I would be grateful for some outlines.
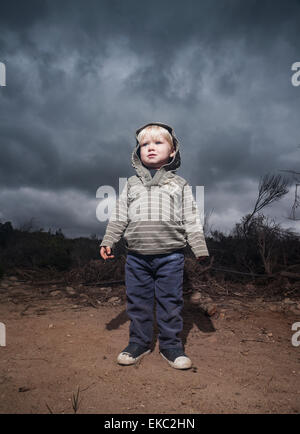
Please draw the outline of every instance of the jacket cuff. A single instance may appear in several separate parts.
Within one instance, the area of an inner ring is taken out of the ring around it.
[[[114,244],[115,243],[107,242],[106,242],[104,238],[101,243],[100,242],[99,247],[103,247],[101,246],[113,248]]]
[[[210,256],[208,251],[207,248],[204,247],[196,248],[191,247],[191,249],[194,254],[196,258],[202,256]]]

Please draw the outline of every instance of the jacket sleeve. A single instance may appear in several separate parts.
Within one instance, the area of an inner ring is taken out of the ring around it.
[[[116,203],[108,223],[105,234],[101,243],[100,246],[108,246],[112,248],[114,247],[116,243],[120,240],[129,222],[128,219],[128,181],[123,190]]]
[[[196,257],[205,256],[209,256],[209,253],[207,247],[201,222],[198,208],[193,196],[191,188],[188,184],[185,184],[183,188],[183,224],[185,229],[187,242],[190,246],[192,251]]]

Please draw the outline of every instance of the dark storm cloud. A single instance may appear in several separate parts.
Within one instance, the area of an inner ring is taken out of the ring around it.
[[[291,86],[291,64],[299,59],[299,40],[297,33],[300,14],[300,2],[237,0],[191,1],[60,1],[5,2],[1,7],[0,22],[0,58],[7,66],[7,86],[0,89],[0,135],[1,145],[0,180],[2,193],[0,197],[0,218],[19,222],[33,215],[45,226],[59,225],[69,234],[99,233],[103,227],[95,218],[95,194],[98,187],[105,184],[118,188],[118,178],[133,175],[130,158],[134,143],[134,132],[137,127],[152,120],[159,120],[173,125],[182,145],[182,167],[179,173],[193,185],[205,185],[207,212],[214,208],[216,225],[228,228],[251,208],[259,179],[266,172],[289,168],[294,165],[299,133],[298,125],[299,89]],[[80,213],[75,200],[66,201],[72,192],[81,205]],[[23,200],[27,207],[17,205]]]
[[[47,3],[39,0],[30,0],[26,2],[22,2],[15,0],[11,1],[6,1],[1,3],[0,25],[2,29],[4,28],[20,32],[24,29],[28,28],[34,24],[38,20],[46,18],[47,10]]]

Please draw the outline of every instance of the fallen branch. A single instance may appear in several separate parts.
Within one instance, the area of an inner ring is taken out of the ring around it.
[[[296,280],[300,280],[300,275],[299,273],[295,273],[287,271],[281,271],[279,274],[284,277],[292,278]]]
[[[216,270],[231,273],[245,275],[261,277],[274,277],[274,275],[269,275],[259,274],[243,272],[221,268],[215,267],[210,267],[214,270]]]
[[[88,286],[108,286],[116,284],[125,284],[125,281],[123,280],[117,280],[119,281],[114,281],[98,282],[93,282],[83,283],[83,285]]]
[[[46,285],[61,284],[65,284],[65,281],[62,280],[58,281],[42,281],[38,282],[38,281],[31,280],[31,282],[32,284],[40,286],[41,285]]]
[[[14,270],[14,274],[18,274],[20,276],[24,278],[24,276],[30,279],[32,279],[32,274],[28,271],[22,270],[18,268],[15,268]],[[36,271],[31,271],[34,272]]]
[[[294,265],[290,265],[285,268],[288,269],[299,267],[300,269],[300,264],[292,264]]]
[[[243,339],[239,342],[243,343],[246,342],[253,342],[268,343],[272,343],[270,342],[261,340],[251,339]]]

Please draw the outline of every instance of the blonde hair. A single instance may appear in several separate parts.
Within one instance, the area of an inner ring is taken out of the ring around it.
[[[171,135],[167,129],[157,125],[150,125],[141,130],[137,137],[138,142],[141,143],[145,137],[145,136],[150,135],[153,140],[157,140],[160,136],[162,136],[167,140],[171,147],[172,152],[175,149],[172,136]]]

